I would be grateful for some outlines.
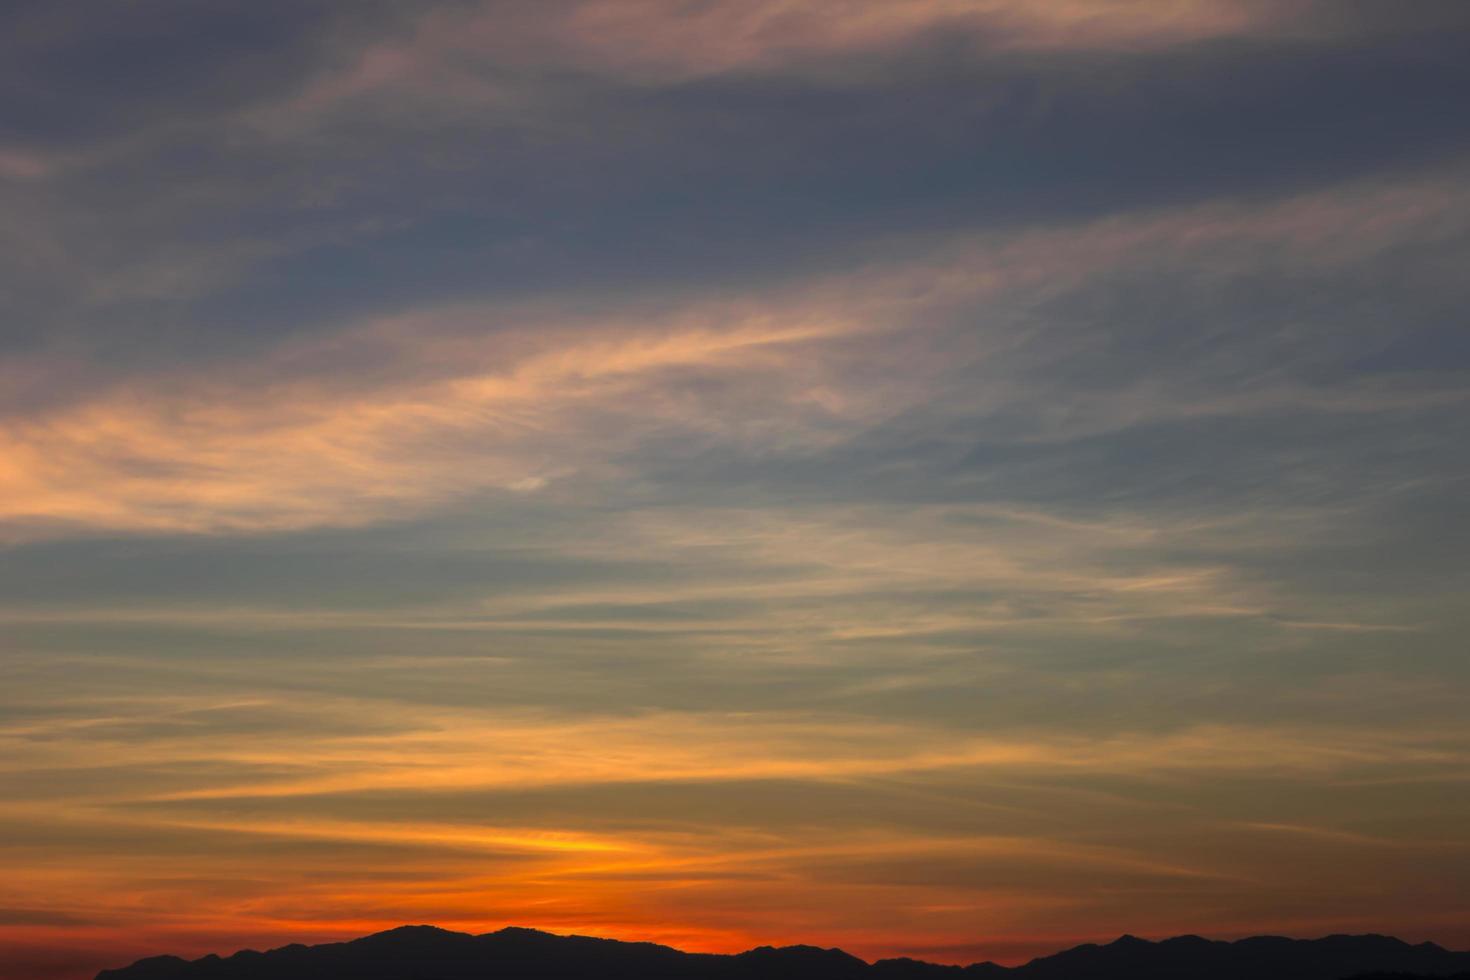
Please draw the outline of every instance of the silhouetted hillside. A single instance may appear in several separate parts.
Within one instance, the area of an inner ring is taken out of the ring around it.
[[[101,971],[97,980],[546,980],[914,980],[1341,980],[1373,973],[1380,980],[1463,975],[1457,980],[1470,980],[1470,953],[1452,952],[1428,943],[1413,946],[1385,936],[1333,936],[1312,941],[1265,936],[1225,943],[1187,935],[1157,943],[1126,936],[1106,945],[1085,944],[1011,969],[986,962],[965,967],[937,965],[910,959],[881,960],[871,965],[840,950],[806,946],[762,947],[735,955],[692,954],[659,945],[550,934],[516,927],[476,936],[424,926],[407,926],[344,943],[287,946],[267,952],[241,951],[227,958],[211,955],[192,962],[169,956],[149,958],[122,969]]]

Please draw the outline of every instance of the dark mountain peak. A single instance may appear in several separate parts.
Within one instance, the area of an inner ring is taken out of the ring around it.
[[[937,965],[905,957],[868,963],[839,949],[805,945],[758,947],[737,955],[691,954],[664,946],[579,936],[563,936],[516,926],[476,936],[425,925],[398,927],[348,942],[306,946],[295,944],[263,952],[243,950],[225,959],[213,954],[190,962],[170,955],[145,959],[123,969],[101,971],[97,980],[481,980],[492,976],[518,980],[952,980],[1133,980],[1338,980],[1370,974],[1439,977],[1470,971],[1470,953],[1449,952],[1431,943],[1410,945],[1392,937],[1336,935],[1309,941],[1266,935],[1227,943],[1190,935],[1155,942],[1124,934],[1106,945],[1086,944],[1012,968],[982,962],[965,967]]]
[[[857,959],[839,948],[827,948],[805,944],[796,944],[778,947],[769,945],[759,946],[738,955],[742,957],[771,955],[775,954],[813,958],[824,958],[835,957],[847,960]]]
[[[1158,945],[1177,949],[1182,948],[1207,948],[1215,942],[1192,933],[1161,940]]]
[[[503,943],[519,943],[534,946],[558,945],[568,947],[589,947],[593,946],[656,949],[670,950],[671,948],[650,942],[624,941],[574,934],[558,934],[522,926],[506,926],[492,932],[484,933],[474,937],[482,942]]]
[[[1135,948],[1154,945],[1148,941],[1130,934],[1123,934],[1108,945],[1113,948]]]
[[[430,941],[443,937],[472,938],[469,934],[451,931],[433,925],[417,924],[409,924],[372,934],[352,941],[356,943],[390,941]]]
[[[488,937],[527,938],[570,938],[568,937],[558,937],[551,933],[527,927],[515,926],[507,926],[493,932],[482,934],[481,938]]]

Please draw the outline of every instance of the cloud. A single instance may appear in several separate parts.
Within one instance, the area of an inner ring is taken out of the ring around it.
[[[95,856],[88,882],[128,883],[130,894],[163,909],[152,928],[351,929],[408,914],[470,924],[535,914],[534,925],[585,923],[617,936],[669,921],[704,942],[740,944],[771,926],[749,903],[778,883],[779,901],[804,918],[790,928],[833,930],[875,950],[904,939],[883,929],[880,910],[894,908],[907,924],[962,933],[966,914],[988,909],[1011,929],[1037,924],[1060,909],[1097,910],[1118,902],[1200,923],[1223,897],[1245,909],[1262,888],[1357,833],[1345,813],[1397,827],[1463,760],[1463,738],[1433,744],[1422,731],[1390,739],[1352,727],[1218,728],[1095,739],[960,739],[942,726],[889,724],[804,712],[780,715],[652,714],[574,719],[398,708],[391,714],[416,720],[394,735],[318,734],[311,739],[313,776],[302,780],[237,768],[241,756],[305,761],[291,723],[241,743],[225,731],[186,736],[192,753],[245,780],[235,789],[104,786],[65,820],[32,827],[46,797],[8,800],[0,813],[11,839],[27,842],[13,863],[21,895],[40,884],[49,848]],[[1374,849],[1375,887],[1395,889],[1418,880],[1417,861],[1458,861],[1454,846],[1429,834],[1410,847]],[[176,734],[159,731],[117,740],[73,725],[62,737],[80,739],[114,763],[167,755]],[[1383,771],[1413,774],[1392,813],[1360,809],[1372,796],[1353,788],[1356,776]],[[47,893],[70,916],[117,909],[52,882]],[[1262,843],[1282,836],[1274,827],[1308,813],[1331,824],[1290,838],[1291,853]],[[282,706],[304,712],[361,713],[366,706],[312,697]],[[1223,792],[1245,810],[1237,823],[1212,798]],[[290,871],[260,878],[262,860],[289,862]],[[45,741],[9,756],[33,765]],[[1271,792],[1230,792],[1235,780],[1268,787]],[[172,899],[209,894],[205,905]]]
[[[98,384],[154,372],[264,356],[282,339],[330,332],[393,311],[556,298],[587,304],[733,288],[775,291],[870,260],[897,236],[1029,229],[1237,195],[1277,197],[1340,180],[1394,181],[1419,167],[1450,166],[1466,147],[1454,93],[1464,87],[1453,8],[1427,5],[1411,23],[1395,23],[1373,4],[1283,12],[1282,4],[984,4],[973,7],[974,29],[949,26],[945,5],[856,5],[873,17],[825,17],[808,25],[819,52],[782,55],[690,79],[661,66],[598,67],[595,53],[570,46],[567,24],[588,11],[636,26],[652,7],[567,4],[529,18],[514,5],[397,8],[329,3],[165,5],[170,16],[133,16],[103,4],[57,11],[20,7],[4,30],[14,93],[42,89],[58,101],[13,136],[5,144],[52,167],[48,177],[0,184],[9,221],[0,238],[0,343],[9,358],[43,353],[67,365],[67,383]],[[660,19],[644,36],[679,58],[699,45],[659,30],[692,31],[715,45],[743,36],[726,21],[777,16],[769,4],[703,4]],[[1109,46],[1115,30],[1215,23],[1218,12],[1261,22],[1216,42]],[[1087,29],[1061,47],[991,48],[982,39],[1078,19]],[[874,20],[881,56],[834,36]],[[59,397],[49,379],[5,399]],[[935,30],[883,24],[908,17],[945,21]],[[174,50],[180,32],[200,40],[196,53]]]
[[[1295,262],[1306,274],[1353,265],[1385,250],[1426,216],[1456,213],[1456,199],[1434,187],[1384,192],[1360,204],[1346,204],[1337,193],[1257,209],[1209,207],[1018,236],[940,243],[929,258],[890,269],[818,280],[762,297],[719,298],[653,310],[562,313],[533,305],[452,307],[377,319],[334,336],[286,344],[254,367],[201,372],[193,378],[119,384],[81,403],[12,420],[5,433],[5,515],[12,526],[43,533],[46,526],[196,531],[270,530],[382,520],[479,492],[536,493],[626,465],[643,441],[668,434],[732,444],[820,451],[920,404],[926,389],[950,382],[955,353],[993,379],[954,408],[1004,421],[1013,412],[1039,411],[1007,438],[1046,441],[1126,428],[1161,417],[1237,416],[1291,410],[1356,413],[1424,409],[1455,402],[1455,391],[1366,384],[1315,387],[1265,377],[1242,391],[1195,389],[1200,377],[1105,379],[1095,393],[1075,389],[1063,415],[1040,407],[986,360],[1035,374],[1072,352],[1038,346],[1024,325],[1029,309],[1183,249],[1199,260],[1242,264],[1244,247],[1311,255]],[[944,327],[983,303],[1004,318],[967,337]],[[892,355],[906,347],[904,371],[854,385],[866,362]],[[344,383],[336,364],[392,366],[366,383]],[[1076,334],[1079,353],[1103,339]]]
[[[39,155],[15,149],[0,148],[0,178],[24,181],[45,178],[52,171],[52,167],[45,158]]]
[[[320,79],[290,105],[293,112],[316,111],[332,104],[404,82],[474,89],[477,65],[602,72],[660,84],[725,73],[821,73],[821,63],[881,53],[941,33],[970,38],[977,47],[994,50],[1057,49],[1137,49],[1253,33],[1267,28],[1286,11],[1240,0],[1189,0],[1164,4],[1111,0],[1079,0],[1041,5],[1002,0],[931,0],[899,6],[869,0],[815,5],[773,0],[693,4],[656,0],[587,0],[553,5],[530,16],[504,3],[437,9],[418,20],[409,38],[367,48],[348,70]]]

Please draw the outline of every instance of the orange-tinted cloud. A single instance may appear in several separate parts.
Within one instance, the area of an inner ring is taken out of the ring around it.
[[[279,529],[369,521],[404,514],[488,489],[527,494],[589,467],[607,466],[651,428],[680,426],[734,441],[771,440],[818,445],[923,401],[925,386],[945,370],[950,355],[928,345],[929,322],[981,301],[1034,304],[1117,268],[1148,262],[1166,250],[1188,249],[1203,261],[1228,261],[1240,249],[1301,250],[1318,267],[1356,261],[1428,221],[1459,222],[1464,199],[1443,185],[1431,184],[1374,191],[1361,201],[1350,188],[1260,208],[1209,206],[1008,237],[938,239],[925,259],[823,279],[758,298],[716,298],[639,315],[612,309],[606,316],[536,307],[459,306],[375,320],[327,338],[288,345],[258,365],[124,384],[60,409],[14,417],[0,433],[0,516],[15,524],[197,531]],[[1356,411],[1455,399],[1454,392],[1282,388],[1237,397],[1136,388],[1055,420],[1071,434],[1133,423],[1167,402],[1171,413],[1236,414],[1295,404],[1326,411]],[[907,367],[879,383],[852,384],[846,367],[903,349]],[[734,380],[739,404],[701,403],[681,382],[702,377]],[[1017,342],[1012,327],[1002,322],[969,338],[966,357],[982,358]],[[1003,405],[1019,391],[997,379],[968,408]],[[363,360],[392,367],[358,383],[335,365]]]

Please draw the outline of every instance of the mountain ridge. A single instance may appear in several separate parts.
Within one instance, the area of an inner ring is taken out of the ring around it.
[[[1009,967],[986,961],[963,966],[936,964],[908,957],[883,958],[870,963],[839,949],[807,945],[761,946],[735,954],[691,953],[658,944],[549,933],[515,926],[477,935],[426,925],[407,925],[347,941],[314,945],[292,944],[265,951],[241,950],[225,958],[213,953],[192,961],[168,955],[145,958],[125,967],[100,971],[96,980],[399,980],[609,980],[631,976],[651,980],[1174,980],[1342,980],[1349,977],[1447,977],[1470,980],[1470,952],[1454,952],[1432,943],[1410,944],[1391,936],[1336,934],[1312,940],[1264,935],[1226,942],[1188,934],[1154,942],[1126,934],[1106,944],[1087,943]]]

